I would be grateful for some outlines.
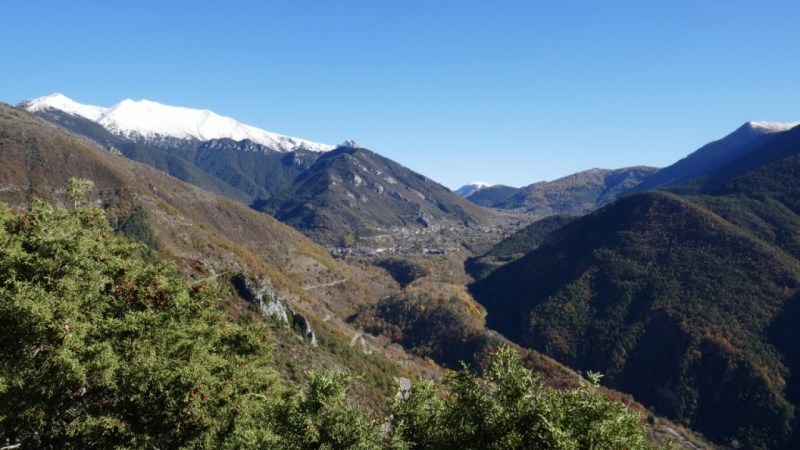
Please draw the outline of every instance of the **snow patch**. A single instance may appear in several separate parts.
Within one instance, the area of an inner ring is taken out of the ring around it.
[[[107,109],[102,107],[77,103],[60,93],[56,93],[48,96],[42,97],[32,100],[27,100],[22,102],[18,106],[30,112],[39,112],[48,109],[56,109],[74,115],[83,117],[93,121],[97,121]]]
[[[746,124],[755,130],[760,131],[764,133],[773,133],[786,131],[800,125],[800,122],[771,122],[751,121]]]
[[[468,197],[478,191],[484,188],[493,186],[493,184],[485,182],[480,181],[476,181],[463,186],[455,191],[455,193],[463,197]]]
[[[219,115],[211,111],[165,105],[147,100],[134,101],[128,98],[109,108],[80,104],[58,93],[52,95],[22,102],[19,106],[31,112],[36,112],[51,108],[82,117],[96,122],[113,133],[131,138],[148,140],[168,137],[203,141],[226,138],[238,141],[247,139],[275,150],[289,152],[302,148],[308,150],[320,152],[332,150],[334,146],[278,134],[241,123],[229,117]]]

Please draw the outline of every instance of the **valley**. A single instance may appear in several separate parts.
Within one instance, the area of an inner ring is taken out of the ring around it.
[[[385,229],[380,228],[373,230],[374,234],[362,237],[350,246],[328,247],[333,256],[374,256],[420,254],[443,255],[462,252],[479,253],[485,252],[495,244],[535,219],[534,215],[512,211],[497,211],[495,217],[482,226],[466,226],[455,224],[435,224],[422,228],[392,227]]]
[[[513,348],[523,364],[553,389],[577,388],[589,372],[602,372],[603,393],[647,418],[646,432],[654,442],[671,441],[684,448],[791,448],[797,443],[795,334],[791,331],[800,284],[798,157],[800,128],[751,122],[664,170],[641,166],[612,170],[591,169],[557,180],[516,188],[481,184],[458,193],[351,140],[337,147],[269,133],[220,116],[143,101],[125,101],[109,109],[82,105],[58,95],[0,108],[0,199],[15,210],[26,211],[39,199],[67,206],[65,187],[74,176],[95,183],[86,203],[103,209],[112,228],[147,247],[153,256],[173,262],[190,281],[217,280],[227,294],[218,306],[236,324],[266,323],[272,332],[276,371],[292,385],[308,386],[311,369],[335,368],[359,375],[350,398],[378,412],[386,411],[382,400],[417,378],[438,380],[465,364],[480,374],[487,373],[499,348]],[[193,121],[211,117],[208,131]]]
[[[679,2],[271,1],[232,0],[224,2],[5,2],[0,90],[0,449],[529,450],[800,450],[800,129],[797,48],[800,1]]]

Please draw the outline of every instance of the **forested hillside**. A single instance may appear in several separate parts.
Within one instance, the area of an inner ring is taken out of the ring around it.
[[[718,441],[747,448],[795,448],[797,444],[797,393],[795,331],[800,290],[798,173],[798,156],[775,160],[775,156],[799,152],[790,135],[771,141],[743,176],[730,178],[731,167],[744,168],[743,162],[735,162],[710,175],[707,180],[728,180],[714,183],[708,195],[683,197],[657,192],[632,195],[551,233],[538,248],[520,259],[498,269],[471,287],[476,297],[488,309],[487,323],[522,345],[529,345],[576,369],[603,371],[608,385],[634,395],[637,400],[702,431]]]

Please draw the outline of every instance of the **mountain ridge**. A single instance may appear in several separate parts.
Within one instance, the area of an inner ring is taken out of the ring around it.
[[[492,213],[461,198],[443,186],[391,160],[359,146],[353,141],[323,152],[297,147],[290,151],[276,150],[250,139],[236,140],[232,138],[213,139],[202,141],[175,137],[144,140],[114,132],[94,121],[80,115],[49,107],[50,102],[24,104],[36,115],[95,141],[108,149],[157,168],[175,177],[234,199],[259,211],[273,215],[327,245],[353,244],[358,237],[372,234],[374,230],[396,227],[425,228],[434,223],[479,224]],[[85,109],[85,105],[58,104],[68,111]],[[70,99],[55,97],[64,104]]]
[[[491,183],[479,181],[469,183],[461,187],[454,191],[457,194],[463,197],[468,197],[478,191],[482,189],[487,188],[493,186]]]
[[[645,166],[633,166],[619,169],[603,169],[595,168],[582,171],[551,181],[541,181],[519,188],[497,185],[481,189],[466,198],[477,204],[494,208],[518,210],[534,214],[540,217],[552,214],[584,214],[612,201],[654,173],[657,169]]]
[[[241,123],[229,117],[219,115],[211,111],[166,105],[145,99],[137,101],[126,99],[108,108],[78,103],[59,93],[21,102],[17,106],[33,113],[51,109],[57,109],[69,114],[78,115],[99,124],[114,134],[134,139],[155,140],[166,138],[173,138],[202,141],[226,138],[238,141],[247,139],[261,144],[271,149],[286,152],[302,148],[308,150],[322,152],[330,150],[335,146],[313,142],[299,138],[279,134]]]
[[[800,297],[800,188],[800,129],[787,131],[707,176],[707,189],[686,190],[685,196],[659,190],[632,194],[551,232],[525,256],[496,269],[470,287],[473,294],[488,310],[487,323],[516,342],[530,346],[574,368],[604,372],[608,385],[630,394],[656,410],[703,432],[719,443],[747,448],[796,448],[800,441],[795,410],[800,401],[800,357],[796,350],[797,301]]]
[[[262,206],[263,210],[313,236],[320,243],[339,245],[343,242],[375,234],[392,227],[424,228],[443,223],[473,226],[486,221],[491,212],[462,198],[444,186],[402,165],[365,148],[342,146],[321,155],[287,190],[280,193]]]
[[[706,144],[678,161],[660,170],[637,185],[627,192],[637,192],[676,185],[700,176],[707,175],[716,170],[757,149],[763,145],[795,127],[800,123],[758,122],[751,121],[746,123],[722,138]]]

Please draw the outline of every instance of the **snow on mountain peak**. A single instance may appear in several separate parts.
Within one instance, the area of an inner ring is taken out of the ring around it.
[[[32,100],[27,100],[18,105],[30,112],[36,112],[48,109],[57,109],[75,115],[81,116],[91,120],[96,121],[103,113],[106,109],[101,107],[81,104],[72,100],[60,93],[55,93],[50,95]]]
[[[167,137],[172,138],[206,140],[227,138],[237,141],[248,139],[252,141],[278,151],[291,151],[301,148],[321,152],[331,150],[334,146],[317,143],[298,138],[278,134],[241,123],[229,117],[218,115],[212,111],[165,105],[153,101],[125,99],[109,108],[80,104],[59,93],[52,95],[22,102],[19,106],[31,112],[35,112],[51,108],[82,117],[96,122],[113,133],[131,138],[156,139]]]
[[[800,122],[788,122],[784,123],[780,122],[769,122],[751,121],[746,124],[752,129],[764,133],[773,133],[786,131],[800,125]]]
[[[490,183],[480,181],[476,181],[463,186],[455,191],[455,193],[463,197],[468,197],[478,191],[487,187],[494,186]]]
[[[345,141],[339,146],[354,148],[364,148],[354,140],[353,139],[349,139]]]

